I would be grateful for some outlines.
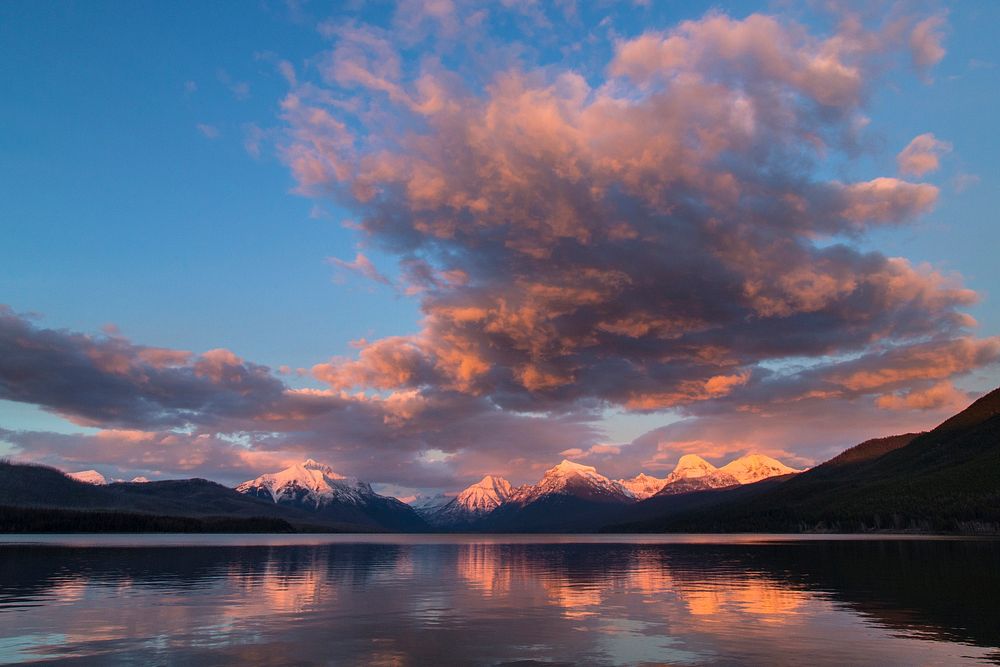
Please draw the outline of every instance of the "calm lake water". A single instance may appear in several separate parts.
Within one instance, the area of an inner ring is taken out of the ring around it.
[[[0,536],[0,662],[52,661],[91,664],[275,664],[414,665],[538,663],[591,664],[676,664],[931,665],[1000,662],[1000,542],[989,540],[810,538],[771,536],[151,536]]]

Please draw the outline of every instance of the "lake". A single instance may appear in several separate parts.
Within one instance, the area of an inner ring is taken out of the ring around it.
[[[502,664],[750,664],[855,665],[976,664],[1000,662],[1000,541],[982,539],[762,536],[665,536],[205,535],[6,536],[0,536],[0,662],[54,661],[87,664],[283,664],[395,665]]]

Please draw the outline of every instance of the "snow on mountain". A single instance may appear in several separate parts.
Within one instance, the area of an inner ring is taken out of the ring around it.
[[[513,492],[513,488],[507,480],[501,477],[492,475],[486,475],[478,482],[464,489],[455,499],[457,505],[472,513],[482,513],[491,511],[507,500]]]
[[[714,465],[697,455],[691,454],[687,454],[682,456],[667,479],[667,483],[673,482],[681,479],[698,478],[710,475],[718,470]]]
[[[707,461],[697,455],[689,454],[681,457],[674,469],[666,479],[666,483],[661,488],[656,495],[668,495],[735,486],[740,484],[739,480],[734,476],[717,468]]]
[[[138,476],[129,481],[131,482],[129,483],[146,483],[150,481],[145,477],[143,476]]]
[[[775,476],[803,472],[790,467],[773,458],[761,454],[751,453],[737,459],[723,466],[720,470],[733,476],[742,484],[752,483]]]
[[[526,505],[545,496],[558,494],[576,496],[588,499],[595,499],[625,502],[633,500],[632,494],[619,483],[608,478],[597,472],[596,468],[569,461],[565,459],[556,466],[547,470],[537,485],[520,487],[511,494],[509,501],[522,505]]]
[[[415,497],[407,503],[418,513],[422,515],[435,512],[453,500],[455,496],[450,496],[445,494],[423,495],[422,494]]]
[[[462,490],[457,496],[449,499],[447,503],[434,509],[420,511],[421,515],[433,525],[442,526],[474,521],[488,514],[506,502],[515,490],[505,478],[488,474],[479,481]]]
[[[643,473],[641,473],[630,479],[620,479],[616,481],[629,492],[632,496],[638,500],[643,500],[656,494],[667,482],[667,478],[657,478]]]
[[[300,464],[296,464],[276,473],[268,473],[243,483],[236,487],[237,492],[246,493],[259,497],[268,497],[276,503],[291,502],[319,508],[335,500],[352,504],[363,504],[369,499],[377,496],[368,483],[336,473],[330,466],[309,459]]]
[[[100,473],[93,469],[66,473],[67,476],[77,481],[95,485],[105,485],[108,483],[106,478]]]
[[[357,525],[367,525],[389,530],[417,530],[426,528],[426,524],[411,506],[405,504],[395,498],[375,493],[369,483],[336,473],[330,466],[310,459],[277,472],[265,474],[237,486],[236,490],[241,493],[316,513],[326,519]]]
[[[754,482],[774,476],[800,472],[770,457],[757,454],[749,454],[718,468],[700,456],[689,454],[682,456],[670,474],[662,479],[641,472],[631,479],[612,480],[599,473],[594,467],[566,460],[547,470],[537,484],[528,484],[515,488],[501,476],[488,475],[455,495],[417,496],[409,505],[431,525],[440,528],[471,526],[491,515],[490,521],[504,521],[516,528],[522,519],[521,511],[536,502],[550,496],[568,497],[590,501],[627,503],[641,501],[656,495],[670,495],[731,487]],[[503,512],[493,513],[503,507]]]

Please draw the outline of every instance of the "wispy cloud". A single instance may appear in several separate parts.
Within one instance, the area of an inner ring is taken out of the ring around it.
[[[328,262],[338,267],[358,274],[372,281],[386,285],[391,285],[391,281],[381,273],[377,269],[368,257],[363,254],[358,252],[353,260],[350,261],[338,258],[328,258]]]
[[[197,130],[206,138],[212,140],[217,139],[220,135],[220,130],[214,125],[200,123],[196,125]]]

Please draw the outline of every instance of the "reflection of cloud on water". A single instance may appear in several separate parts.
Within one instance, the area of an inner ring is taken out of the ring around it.
[[[788,588],[763,579],[746,579],[741,581],[709,582],[678,588],[677,593],[685,602],[690,613],[696,616],[709,616],[719,622],[738,622],[737,616],[753,616],[758,620],[770,623],[787,623],[812,597],[801,591]]]
[[[510,594],[515,581],[528,588],[534,582],[542,585],[549,601],[562,609],[566,618],[582,618],[595,615],[614,593],[629,596],[638,594],[646,605],[680,601],[690,615],[711,617],[720,622],[736,622],[736,616],[753,616],[770,623],[784,623],[809,599],[805,593],[757,575],[751,578],[719,577],[693,578],[693,572],[685,571],[679,580],[672,574],[669,561],[659,551],[639,550],[609,569],[593,568],[574,569],[566,563],[532,559],[524,550],[509,550],[497,545],[480,543],[460,546],[456,565],[458,575],[474,590],[485,597],[502,597]]]
[[[600,611],[604,590],[598,585],[584,585],[577,583],[572,583],[564,579],[550,579],[543,582],[551,600],[564,610],[564,615],[568,618],[582,618],[594,615]]]

